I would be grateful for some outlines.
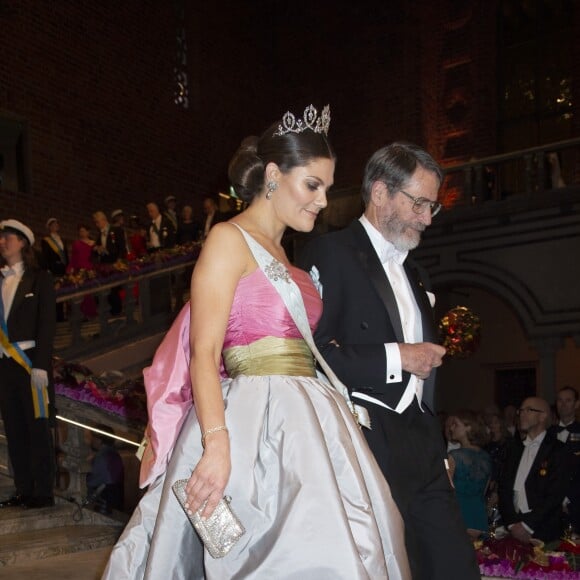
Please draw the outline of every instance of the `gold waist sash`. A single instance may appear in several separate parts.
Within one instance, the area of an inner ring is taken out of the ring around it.
[[[232,347],[223,351],[224,364],[229,376],[233,378],[239,375],[253,375],[257,376],[274,375],[303,376],[316,377],[316,372],[314,360],[311,350],[303,339],[291,339],[272,337],[265,337],[249,345]]]

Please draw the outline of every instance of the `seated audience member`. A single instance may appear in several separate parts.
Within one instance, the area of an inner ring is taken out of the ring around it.
[[[569,479],[568,456],[564,446],[553,434],[546,431],[550,423],[550,406],[545,400],[537,397],[531,397],[524,400],[518,411],[520,432],[525,438],[515,437],[508,447],[498,487],[500,511],[504,524],[514,538],[527,543],[533,536],[545,542],[558,539],[563,531],[562,503],[566,494]]]
[[[504,421],[507,429],[510,434],[515,437],[517,430],[516,426],[517,422],[517,408],[513,405],[505,405],[502,412]]]
[[[565,446],[570,455],[571,479],[568,487],[566,504],[573,527],[580,532],[580,423],[576,418],[580,403],[578,392],[572,386],[565,386],[557,393],[556,406],[558,417],[558,422],[550,428],[549,432],[555,435]]]
[[[451,427],[451,438],[460,444],[460,447],[449,452],[450,468],[453,475],[453,482],[462,515],[466,528],[484,531],[488,529],[488,523],[486,503],[486,491],[491,475],[491,459],[488,453],[481,448],[487,441],[487,431],[482,417],[472,411],[462,410],[455,414],[453,423]]]
[[[189,205],[185,205],[182,209],[177,232],[177,244],[184,244],[200,240],[201,234],[201,227],[199,223],[193,219],[193,208]]]
[[[488,489],[488,497],[489,503],[493,506],[497,505],[497,486],[506,451],[507,445],[512,439],[512,435],[508,431],[502,416],[499,413],[488,416],[486,423],[489,434],[489,440],[484,448],[490,456],[492,463],[492,470],[490,482]]]
[[[111,513],[112,509],[122,510],[124,497],[124,468],[122,460],[118,452],[114,447],[115,440],[103,434],[92,432],[90,444],[93,455],[91,465],[91,470],[87,475],[86,483],[87,487],[87,502],[93,505],[94,509],[102,513]],[[113,429],[103,424],[95,426],[100,430],[114,435]]]
[[[455,415],[452,414],[447,416],[444,427],[444,437],[446,444],[447,452],[460,448],[460,443],[452,439],[452,429],[455,422]]]

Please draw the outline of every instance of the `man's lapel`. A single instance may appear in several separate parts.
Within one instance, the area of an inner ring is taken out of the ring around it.
[[[404,342],[403,331],[397,304],[392,288],[385,273],[384,269],[375,251],[365,230],[357,219],[350,226],[354,236],[357,249],[357,256],[361,265],[368,275],[369,279],[388,312],[396,337],[396,342]]]
[[[411,260],[406,259],[404,266],[409,282],[414,294],[416,302],[421,314],[423,337],[423,342],[437,342],[436,331],[433,319],[433,310],[429,301],[427,294],[416,267],[414,267]]]
[[[27,270],[25,270],[19,283],[17,287],[9,314],[7,324],[11,321],[13,316],[16,312],[22,302],[24,301],[26,294],[33,292],[33,277],[31,273]]]

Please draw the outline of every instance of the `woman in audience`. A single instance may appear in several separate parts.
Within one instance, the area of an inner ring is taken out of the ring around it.
[[[95,241],[90,238],[90,232],[88,227],[84,224],[79,224],[77,230],[78,234],[78,238],[72,242],[69,264],[69,270],[75,271],[82,270],[91,270],[94,266],[92,260],[92,251]],[[84,297],[80,307],[83,316],[87,319],[97,317],[97,310],[95,298],[91,294]]]
[[[189,204],[182,207],[177,233],[177,244],[183,244],[198,241],[201,236],[201,225],[193,219],[193,209]]]
[[[453,440],[460,444],[460,448],[450,451],[449,455],[454,484],[462,515],[467,529],[487,530],[488,526],[486,503],[486,491],[491,475],[492,466],[489,454],[481,448],[487,443],[487,431],[482,418],[472,411],[462,410],[454,414],[455,420],[451,429],[451,436]]]
[[[487,425],[489,436],[489,440],[484,449],[489,453],[492,463],[492,470],[490,482],[488,489],[488,503],[494,507],[497,503],[497,485],[505,453],[506,445],[512,438],[503,419],[499,414],[488,416]]]

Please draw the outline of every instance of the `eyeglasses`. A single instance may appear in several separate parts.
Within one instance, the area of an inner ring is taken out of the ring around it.
[[[442,207],[441,203],[436,201],[432,201],[426,198],[422,197],[416,197],[410,194],[403,190],[398,190],[402,193],[413,202],[412,210],[417,214],[423,214],[425,210],[428,206],[431,212],[431,216],[433,217],[438,214]]]
[[[544,413],[545,411],[540,409],[529,407],[524,407],[516,410],[516,412],[518,415],[524,412],[531,412],[540,413]]]

